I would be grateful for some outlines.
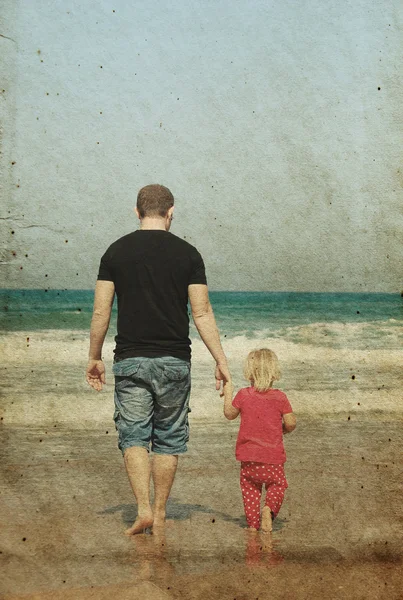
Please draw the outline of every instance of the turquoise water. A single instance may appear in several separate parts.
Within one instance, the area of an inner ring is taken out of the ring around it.
[[[403,298],[398,294],[297,293],[277,292],[210,292],[211,300],[221,334],[226,337],[244,336],[248,338],[281,337],[295,342],[339,346],[347,341],[358,347],[367,346],[370,342],[378,347],[400,348],[402,344]],[[0,326],[3,331],[15,331],[48,329],[87,330],[90,324],[93,301],[93,290],[0,290]],[[114,315],[109,333],[114,333],[116,310],[114,306]]]

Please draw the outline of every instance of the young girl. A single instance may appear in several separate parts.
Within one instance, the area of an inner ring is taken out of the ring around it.
[[[236,445],[236,457],[241,463],[240,481],[247,524],[250,530],[258,530],[261,525],[261,531],[268,532],[272,530],[272,521],[279,512],[284,496],[285,490],[288,486],[283,467],[286,459],[283,443],[283,433],[289,433],[296,428],[296,419],[286,395],[279,390],[272,388],[273,381],[280,379],[280,371],[277,357],[273,351],[264,348],[249,353],[244,368],[245,378],[250,381],[251,386],[240,390],[232,402],[232,385],[228,382],[224,387],[224,416],[231,421],[241,414],[241,422]],[[265,503],[261,516],[260,511],[261,494],[263,484],[267,492]]]

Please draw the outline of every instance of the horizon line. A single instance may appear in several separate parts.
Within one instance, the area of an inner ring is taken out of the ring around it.
[[[370,294],[377,295],[381,294],[390,295],[399,295],[403,297],[403,289],[400,291],[375,291],[363,290],[357,291],[323,290],[258,290],[250,290],[246,289],[234,290],[217,289],[209,288],[209,293],[240,293],[275,294]],[[0,287],[0,293],[5,292],[29,292],[34,291],[39,292],[41,291],[45,293],[50,292],[94,292],[94,288],[34,288],[6,288]]]

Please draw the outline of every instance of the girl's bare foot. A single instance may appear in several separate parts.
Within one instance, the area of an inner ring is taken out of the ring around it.
[[[264,533],[268,533],[272,531],[272,521],[271,510],[269,506],[264,506],[262,510],[261,531]]]
[[[125,531],[125,535],[133,535],[141,533],[144,533],[145,529],[152,527],[153,523],[153,515],[151,511],[150,513],[143,515],[138,515],[135,521],[131,527]]]

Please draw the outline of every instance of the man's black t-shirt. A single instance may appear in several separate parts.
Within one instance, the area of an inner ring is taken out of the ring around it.
[[[207,284],[203,260],[199,252],[187,242],[164,230],[138,230],[123,237],[112,244],[101,259],[98,280],[114,281],[118,304],[118,316],[115,357],[120,359],[139,356],[151,357],[170,356],[190,360],[189,320],[187,307],[188,299],[188,285],[193,284]]]

